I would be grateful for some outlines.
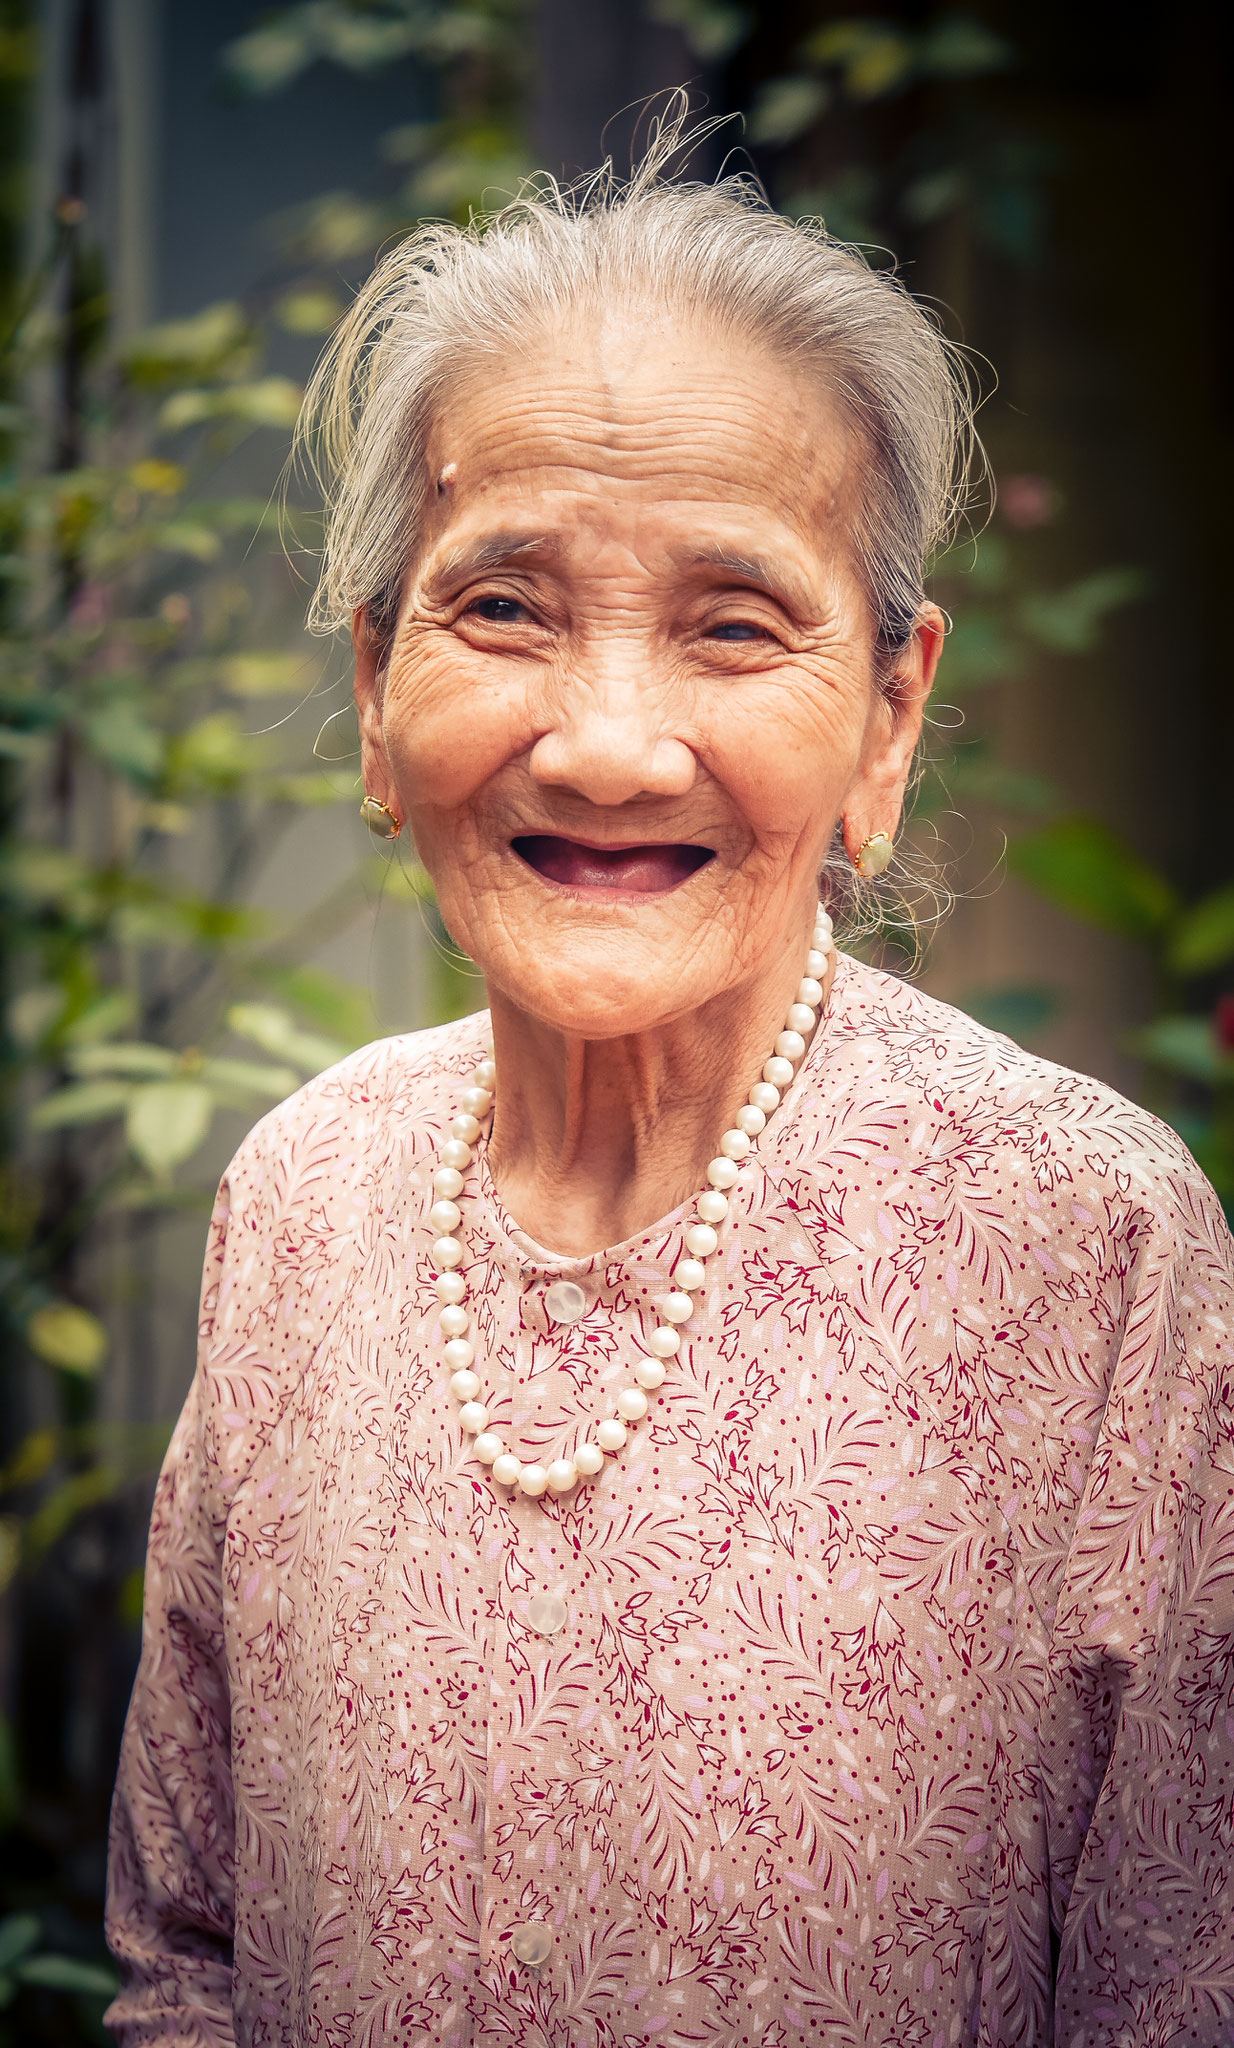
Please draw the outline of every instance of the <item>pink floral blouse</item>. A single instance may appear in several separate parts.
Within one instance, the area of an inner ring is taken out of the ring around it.
[[[1234,1446],[1231,1441],[1230,1240],[1212,1192],[1172,1133],[1101,1085],[1047,1064],[887,976],[842,959],[831,1003],[792,1092],[755,1147],[687,1343],[624,1454],[563,1501],[507,1497],[470,1457],[439,1353],[427,1216],[433,1153],[482,1044],[483,1018],[369,1047],[268,1116],[240,1151],[219,1198],[206,1265],[199,1369],[162,1475],[153,1516],[144,1645],[115,1800],[109,1933],[125,1979],[109,2021],[121,2042],[605,2048],[902,2047],[1160,2048],[1234,2042]],[[586,1261],[545,1253],[503,1215],[481,1155],[464,1199],[480,1369],[497,1426],[526,1456],[551,1454],[579,1417],[603,1413],[681,1253],[681,1217]],[[545,1288],[564,1275],[586,1291],[582,1320],[553,1322]]]

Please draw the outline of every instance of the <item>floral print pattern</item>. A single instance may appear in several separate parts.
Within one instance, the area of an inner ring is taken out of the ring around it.
[[[1174,1134],[1103,1086],[1042,1062],[889,977],[846,960],[795,1087],[754,1149],[685,1346],[622,1456],[562,1501],[506,1497],[468,1455],[439,1353],[427,1217],[434,1152],[484,1038],[484,1018],[372,1047],[309,1085],[256,1128],[219,1194],[206,1265],[199,1368],[160,1480],[151,1533],[145,1638],[115,1801],[109,1934],[125,1978],[109,2022],[119,2041],[329,2048],[698,2048],[704,2044],[1157,2048],[1234,2042],[1234,1645],[1229,1236],[1213,1195]],[[536,1246],[502,1213],[480,1153],[464,1198],[478,1359],[496,1428],[526,1456],[552,1456],[581,1419],[604,1411],[681,1253],[681,1216],[590,1260],[559,1259]],[[579,1281],[591,1306],[572,1326],[549,1320],[544,1290],[560,1276]],[[558,1594],[565,1625],[537,1633],[531,1601]]]

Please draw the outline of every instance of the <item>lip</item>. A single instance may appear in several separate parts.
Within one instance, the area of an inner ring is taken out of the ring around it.
[[[518,835],[510,841],[513,852],[548,886],[595,900],[629,900],[669,894],[686,883],[715,857],[712,848],[684,842],[633,842],[607,845],[570,836],[543,833]]]

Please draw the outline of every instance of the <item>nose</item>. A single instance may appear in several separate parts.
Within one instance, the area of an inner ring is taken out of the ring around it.
[[[556,694],[552,722],[532,748],[528,766],[535,780],[546,786],[570,789],[594,804],[615,806],[643,795],[683,796],[694,783],[697,765],[693,751],[668,725],[668,692],[628,674],[576,675]]]

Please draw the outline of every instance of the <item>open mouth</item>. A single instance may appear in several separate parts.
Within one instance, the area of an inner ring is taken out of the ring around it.
[[[715,857],[708,847],[688,844],[655,844],[614,847],[599,847],[555,835],[527,835],[514,838],[511,843],[515,853],[546,881],[577,891],[614,896],[663,894],[677,887]]]

